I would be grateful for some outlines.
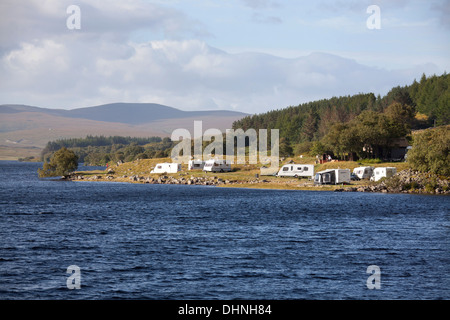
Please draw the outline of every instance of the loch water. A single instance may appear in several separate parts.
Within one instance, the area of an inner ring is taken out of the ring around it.
[[[178,185],[133,184],[106,182],[74,182],[37,178],[37,169],[43,164],[0,161],[0,299],[155,299],[162,300],[195,299],[263,299],[276,300],[369,299],[383,300],[450,299],[450,196],[362,193],[338,193],[317,191],[265,190]],[[79,266],[79,289],[68,289],[68,279],[74,275],[66,272],[69,266]],[[377,266],[381,273],[376,279],[367,270],[369,266]],[[379,280],[380,288],[370,289],[368,285]]]

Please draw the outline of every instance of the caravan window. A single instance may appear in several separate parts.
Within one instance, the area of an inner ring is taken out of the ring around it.
[[[159,165],[158,164],[157,169],[162,169],[162,167],[163,166]]]
[[[309,168],[308,167],[304,167],[303,170],[304,171],[308,171]]]
[[[289,167],[283,167],[283,171],[289,171]]]

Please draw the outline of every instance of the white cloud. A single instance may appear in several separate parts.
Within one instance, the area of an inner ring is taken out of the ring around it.
[[[70,41],[77,36],[85,41],[96,41],[100,38],[112,42],[123,42],[128,40],[133,33],[142,30],[146,30],[155,34],[162,33],[166,38],[179,39],[186,36],[207,37],[208,33],[199,22],[190,19],[181,12],[175,9],[153,4],[143,0],[131,0],[127,1],[117,0],[104,1],[72,0],[3,0],[0,5],[0,48],[4,51],[16,48],[23,42],[28,42],[38,39],[59,38],[63,37]],[[67,28],[66,21],[69,16],[65,10],[72,4],[79,5],[81,14],[81,30],[74,31]]]
[[[253,53],[243,54],[232,54],[213,48],[199,40],[171,41],[166,40],[139,44],[129,44],[121,50],[126,53],[107,56],[104,52],[115,50],[116,46],[103,43],[97,51],[90,48],[91,44],[77,43],[77,50],[70,50],[66,47],[51,41],[44,41],[32,45],[26,44],[2,58],[1,63],[4,79],[10,79],[1,86],[2,103],[26,103],[51,107],[72,107],[94,102],[98,104],[118,101],[129,102],[157,102],[188,110],[213,108],[218,109],[234,109],[246,112],[255,113],[327,97],[373,91],[383,94],[393,86],[408,84],[415,77],[419,78],[423,70],[396,72],[367,67],[337,56],[318,53],[295,59],[284,59],[269,55]],[[29,93],[34,101],[29,101],[23,92]],[[85,52],[80,59],[79,52]]]
[[[441,26],[448,30],[450,27],[450,18],[449,20],[450,12],[450,2],[449,2],[445,0],[440,0],[442,1],[438,1],[438,3],[433,3],[432,8],[433,10],[437,11],[439,15],[439,19]]]

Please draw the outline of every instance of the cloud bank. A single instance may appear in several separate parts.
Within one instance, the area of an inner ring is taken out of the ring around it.
[[[203,37],[208,38],[208,32],[200,22],[189,18],[179,11],[143,1],[77,1],[82,10],[81,30],[67,30],[66,25],[66,8],[75,1],[16,1],[3,1],[1,5],[0,33],[0,103],[17,103],[56,108],[74,108],[113,102],[149,102],[165,104],[185,110],[228,109],[251,113],[257,113],[319,99],[362,92],[386,93],[393,86],[410,84],[414,78],[420,78],[423,72],[431,74],[439,71],[436,66],[429,64],[403,70],[387,70],[362,65],[353,60],[323,53],[315,53],[293,59],[287,59],[265,54],[251,53],[231,54],[209,45]],[[139,41],[139,36],[143,30],[154,35],[163,35],[163,40]],[[268,7],[272,1],[243,1],[249,6],[256,9]]]

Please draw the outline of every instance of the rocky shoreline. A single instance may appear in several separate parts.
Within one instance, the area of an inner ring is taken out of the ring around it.
[[[299,190],[325,190],[337,192],[364,192],[387,193],[404,193],[427,194],[450,194],[450,180],[428,173],[422,173],[408,169],[401,171],[394,176],[388,179],[384,179],[377,183],[371,183],[362,185],[330,186],[316,186],[310,181],[301,183],[297,180],[286,180],[281,178],[277,181],[257,178],[248,180],[226,179],[217,176],[205,177],[196,177],[192,175],[183,174],[179,177],[175,177],[167,175],[160,175],[156,177],[151,176],[135,175],[128,176],[124,175],[118,176],[114,175],[114,171],[110,169],[104,175],[96,174],[87,176],[76,173],[63,177],[64,180],[77,181],[108,181],[153,184],[199,185],[206,186],[224,186],[261,187],[264,185],[278,189],[285,189],[287,188]]]
[[[335,192],[361,192],[396,193],[432,194],[450,194],[450,181],[447,179],[442,179],[438,176],[430,173],[423,173],[409,169],[401,171],[389,179],[385,179],[377,184],[373,185],[336,189]]]
[[[244,184],[249,184],[268,183],[268,180],[261,179],[247,180],[249,181],[223,179],[216,176],[208,177],[196,177],[192,176],[188,178],[184,177],[176,178],[172,176],[162,175],[157,178],[151,177],[146,177],[137,175],[116,177],[112,175],[100,176],[102,175],[94,175],[86,178],[84,175],[75,174],[63,177],[64,180],[79,181],[97,181],[101,180],[106,181],[130,182],[134,183],[157,184],[167,184],[190,185],[202,185],[217,186],[221,185]]]

